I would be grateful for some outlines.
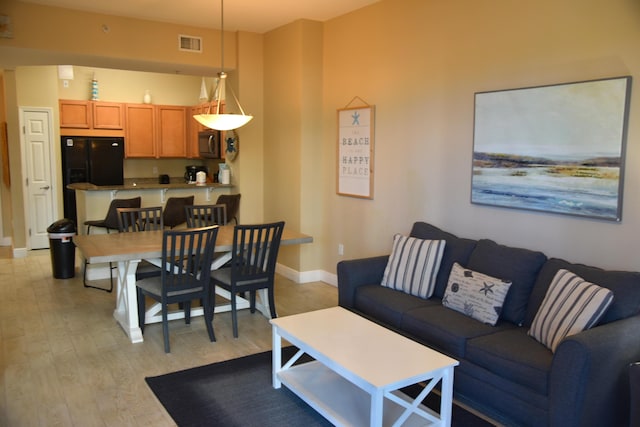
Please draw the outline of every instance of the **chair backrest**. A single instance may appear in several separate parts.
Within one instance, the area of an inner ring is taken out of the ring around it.
[[[118,214],[119,232],[132,232],[145,231],[162,230],[164,227],[162,215],[162,207],[156,207],[134,208],[117,208]]]
[[[196,228],[214,225],[226,225],[227,223],[226,204],[216,204],[214,205],[191,205],[185,206],[185,209],[187,221],[187,226],[190,228]]]
[[[189,205],[193,205],[194,199],[193,194],[192,196],[182,197],[171,197],[167,199],[163,213],[163,219],[164,225],[173,228],[178,225],[185,223],[187,220],[185,210],[185,206]]]
[[[231,265],[231,280],[235,282],[252,282],[273,281],[278,253],[285,221],[272,223],[252,225],[235,225],[234,230],[234,236]]]
[[[113,199],[110,204],[104,221],[106,227],[111,229],[118,230],[119,228],[118,215],[117,208],[139,208],[141,205],[141,197],[134,197],[136,198],[124,199]]]
[[[165,230],[163,236],[161,277],[163,297],[169,298],[177,293],[198,290],[194,288],[207,286],[210,279],[210,271],[218,230],[218,226],[173,230]]]
[[[228,221],[234,220],[236,225],[238,222],[238,213],[241,194],[234,194],[230,195],[224,194],[218,197],[216,204],[226,204],[226,209]]]

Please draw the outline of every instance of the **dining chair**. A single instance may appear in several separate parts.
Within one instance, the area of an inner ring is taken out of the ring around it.
[[[159,207],[131,208],[121,208],[117,209],[118,215],[118,228],[120,232],[132,232],[143,231],[162,230],[164,227],[162,212],[162,207],[158,206]]]
[[[192,228],[202,227],[212,225],[226,225],[227,223],[226,204],[216,204],[214,205],[191,205],[185,206],[185,210],[187,221],[187,227]]]
[[[162,217],[164,225],[172,229],[177,226],[186,222],[187,220],[185,212],[185,206],[193,205],[194,199],[194,195],[184,197],[171,197],[167,199]]]
[[[120,208],[133,208],[141,206],[141,197],[134,197],[136,198],[124,199],[113,199],[110,203],[106,216],[100,220],[88,220],[83,223],[87,226],[86,234],[91,234],[91,228],[93,227],[104,228],[108,234],[112,230],[119,230],[118,216],[117,209]],[[113,292],[113,269],[115,268],[111,262],[109,263],[110,273],[110,286],[108,289],[87,284],[87,267],[88,263],[85,259],[84,263],[83,274],[83,284],[85,288],[90,288],[102,290],[108,292]]]
[[[228,221],[234,220],[236,225],[238,222],[238,216],[239,206],[241,194],[221,194],[217,199],[216,204],[226,204],[226,209]]]
[[[230,292],[231,306],[234,338],[238,337],[236,294],[243,292],[250,292],[250,307],[251,313],[255,313],[256,297],[256,290],[266,289],[268,296],[268,301],[271,317],[276,318],[276,313],[274,293],[274,285],[276,262],[285,221],[271,223],[251,225],[235,225],[234,230],[234,236],[232,250],[232,259],[229,267],[225,267],[211,272],[211,280],[214,286],[218,286]]]
[[[163,230],[162,207],[156,207],[134,208],[117,208],[119,229],[120,232],[139,232],[159,230]],[[154,263],[147,260],[143,260],[139,262],[136,271],[136,280],[141,280],[145,278],[152,277],[160,275],[160,268],[159,263]]]
[[[211,342],[216,341],[213,329],[213,298],[209,275],[213,252],[218,231],[218,226],[200,228],[173,230],[164,230],[163,235],[161,266],[161,276],[146,278],[136,282],[138,302],[138,316],[140,327],[144,333],[145,312],[145,297],[149,297],[161,303],[162,311],[162,316],[164,347],[166,353],[170,352],[168,321],[168,304],[183,303],[186,324],[190,324],[191,300],[200,299],[204,301],[204,319]]]

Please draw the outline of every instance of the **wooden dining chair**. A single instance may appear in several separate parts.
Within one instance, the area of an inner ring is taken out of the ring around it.
[[[162,230],[164,226],[162,212],[162,207],[158,206],[159,207],[131,208],[121,208],[117,209],[118,215],[118,227],[120,232],[130,232],[145,231]]]
[[[134,208],[117,208],[119,232],[139,232],[159,230],[163,230],[162,207],[156,207]],[[160,269],[159,262],[155,264],[147,260],[143,260],[138,263],[136,271],[136,280],[141,280],[145,278],[152,277],[160,275]]]
[[[141,203],[141,196],[128,199],[113,199],[110,203],[107,213],[104,219],[96,220],[88,220],[83,223],[87,226],[86,234],[91,234],[91,228],[94,227],[106,229],[107,234],[112,230],[117,230],[119,229],[117,208],[129,208],[140,207]],[[113,270],[115,267],[111,262],[109,263],[110,273],[110,288],[104,288],[87,284],[87,262],[85,259],[83,271],[83,283],[84,287],[102,290],[108,292],[112,292],[114,287]]]
[[[187,221],[187,227],[192,228],[202,227],[212,225],[226,225],[227,223],[226,204],[216,204],[214,205],[191,205],[185,206],[185,209]]]
[[[274,294],[274,284],[276,264],[282,233],[285,223],[282,221],[273,223],[252,225],[235,225],[234,230],[234,235],[230,267],[225,267],[211,272],[211,280],[214,286],[218,286],[230,292],[231,306],[234,338],[238,337],[236,294],[244,292],[250,292],[250,310],[254,314],[256,302],[256,291],[262,289],[267,290],[270,313],[272,318],[277,318]]]
[[[145,297],[149,297],[161,303],[162,311],[162,316],[164,347],[166,353],[170,352],[168,321],[168,304],[183,303],[186,324],[190,324],[191,300],[200,299],[204,302],[204,317],[210,340],[215,342],[215,336],[212,323],[213,319],[213,294],[209,278],[212,256],[218,231],[218,226],[200,228],[175,230],[164,230],[163,235],[161,265],[161,275],[140,280],[136,282],[138,298],[138,316],[140,326],[144,333],[145,312]]]

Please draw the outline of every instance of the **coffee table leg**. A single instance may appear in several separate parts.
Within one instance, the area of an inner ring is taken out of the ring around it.
[[[272,328],[272,382],[273,388],[278,389],[281,387],[281,382],[278,378],[278,374],[282,368],[281,357],[281,338],[278,332],[277,326],[273,325]]]
[[[370,422],[370,427],[382,427],[383,415],[384,393],[380,390],[376,390],[371,396]]]
[[[441,398],[440,417],[443,426],[448,427],[451,425],[452,409],[453,377],[454,373],[454,367],[449,367],[444,370],[442,377]]]

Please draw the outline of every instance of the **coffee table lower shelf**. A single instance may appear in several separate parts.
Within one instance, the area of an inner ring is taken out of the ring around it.
[[[370,394],[352,383],[318,361],[314,361],[293,366],[277,373],[278,379],[303,400],[336,426],[361,426],[370,425],[370,416],[371,398]],[[421,404],[413,410],[422,412],[424,416],[412,413],[402,426],[432,426],[441,425],[438,413]],[[382,426],[392,426],[405,410],[401,405],[385,397],[384,404]],[[413,399],[397,390],[391,393],[411,406]],[[429,418],[434,421],[430,423],[425,417]]]

